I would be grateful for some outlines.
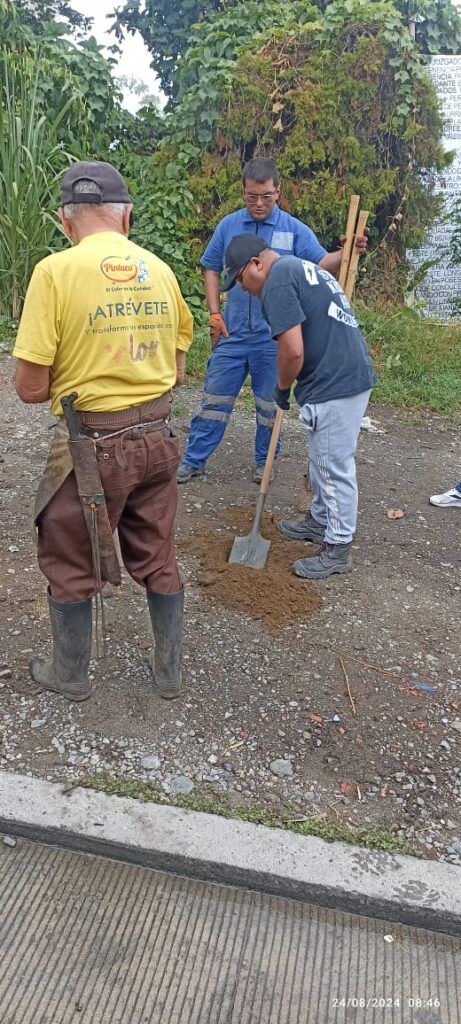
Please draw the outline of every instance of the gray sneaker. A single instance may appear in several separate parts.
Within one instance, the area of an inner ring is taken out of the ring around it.
[[[177,470],[177,479],[178,483],[185,483],[191,480],[191,478],[195,476],[199,476],[203,475],[204,471],[198,467],[186,462],[182,462],[179,466]]]
[[[253,470],[252,477],[252,481],[258,484],[261,484],[264,470],[265,466],[265,462],[260,464],[256,464]],[[273,482],[274,476],[274,472],[272,470],[269,483]]]
[[[283,535],[291,539],[301,541],[308,541],[321,544],[324,542],[325,532],[325,528],[313,518],[309,511],[303,520],[282,520],[277,522],[277,527]]]
[[[308,579],[322,579],[334,574],[340,574],[348,572],[352,569],[351,549],[352,543],[334,545],[326,544],[318,554],[310,558],[297,560],[292,566],[292,570],[294,574],[300,577]]]

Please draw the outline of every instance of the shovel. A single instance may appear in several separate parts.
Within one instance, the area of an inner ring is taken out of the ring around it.
[[[266,563],[271,542],[263,538],[259,532],[259,528],[271,477],[276,448],[280,433],[284,410],[277,406],[276,414],[271,436],[270,443],[260,487],[259,497],[252,529],[249,535],[235,538],[228,561],[232,564],[239,564],[258,569],[263,569]]]

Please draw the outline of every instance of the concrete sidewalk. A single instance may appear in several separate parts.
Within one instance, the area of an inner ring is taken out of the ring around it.
[[[331,843],[315,837],[304,837],[290,832],[164,805],[146,803],[7,772],[0,772],[0,830],[25,837],[200,879],[236,885],[353,913],[358,913],[461,936],[461,871],[457,866],[371,850],[339,842]]]
[[[18,839],[14,845],[0,844],[0,1017],[3,1024],[177,1024],[328,1024],[353,1021],[376,1024],[461,1024],[461,873],[453,866],[396,857],[172,808],[148,805],[2,772],[0,776],[0,829],[12,836],[28,836],[37,840]]]

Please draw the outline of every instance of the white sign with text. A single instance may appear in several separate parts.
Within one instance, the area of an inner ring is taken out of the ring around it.
[[[436,177],[436,189],[444,194],[444,213],[435,223],[428,236],[426,244],[419,249],[408,253],[409,263],[416,270],[429,260],[437,260],[436,264],[428,270],[423,280],[416,289],[417,298],[425,302],[424,313],[448,321],[453,315],[453,301],[461,296],[461,267],[450,267],[447,251],[454,226],[450,216],[453,205],[461,196],[461,56],[441,55],[432,58],[428,66],[428,72],[436,88],[445,125],[444,129],[443,144],[446,150],[455,152],[453,163],[443,172]]]

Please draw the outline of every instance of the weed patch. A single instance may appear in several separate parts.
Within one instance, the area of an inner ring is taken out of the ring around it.
[[[461,323],[445,324],[422,317],[409,308],[404,307],[384,316],[370,308],[358,305],[356,311],[364,334],[367,340],[379,378],[373,392],[374,401],[416,409],[425,407],[446,415],[459,415],[461,411]]]
[[[276,811],[257,804],[245,804],[233,806],[225,796],[216,793],[198,792],[169,800],[157,787],[150,783],[136,780],[126,780],[104,772],[80,777],[71,784],[75,786],[121,797],[128,797],[146,803],[154,803],[221,816],[228,819],[237,819],[271,828],[280,828],[302,835],[316,836],[330,842],[339,841],[394,853],[401,853],[421,857],[421,850],[415,845],[389,831],[376,828],[355,828],[348,825],[329,821],[317,815],[302,817],[298,810],[288,805]]]

